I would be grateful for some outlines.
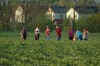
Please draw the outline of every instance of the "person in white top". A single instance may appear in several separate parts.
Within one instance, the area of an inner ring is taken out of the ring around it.
[[[39,40],[40,34],[40,30],[38,26],[37,26],[34,32],[35,32],[35,40]]]
[[[83,40],[88,40],[88,33],[89,33],[87,29],[84,29],[83,32]]]

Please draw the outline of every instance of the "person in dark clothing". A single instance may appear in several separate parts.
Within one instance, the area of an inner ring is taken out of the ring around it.
[[[26,40],[27,36],[27,32],[25,28],[26,27],[23,27],[20,33],[21,34],[21,38],[25,40]]]

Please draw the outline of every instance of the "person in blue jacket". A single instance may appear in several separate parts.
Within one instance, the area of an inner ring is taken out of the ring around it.
[[[78,29],[76,32],[76,36],[78,40],[82,40],[82,34]]]

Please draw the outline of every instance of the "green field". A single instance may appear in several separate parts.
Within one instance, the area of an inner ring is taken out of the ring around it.
[[[21,39],[19,33],[9,32],[0,32],[0,66],[100,66],[100,33],[90,33],[89,36],[89,40],[87,41],[69,41],[68,38],[67,33],[63,33],[61,41],[57,41],[56,38],[55,32],[51,33],[51,39],[48,41],[45,40],[45,34],[43,33],[41,33],[40,40],[36,41],[34,39],[34,33],[30,32],[29,34],[28,32],[28,37],[26,41]]]

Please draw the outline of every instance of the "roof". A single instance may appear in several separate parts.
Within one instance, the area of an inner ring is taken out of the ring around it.
[[[94,13],[98,13],[98,7],[92,6],[90,7],[75,7],[75,9],[78,13],[83,14],[87,14]]]
[[[66,13],[69,9],[69,8],[61,6],[50,6],[51,9],[56,13]]]

